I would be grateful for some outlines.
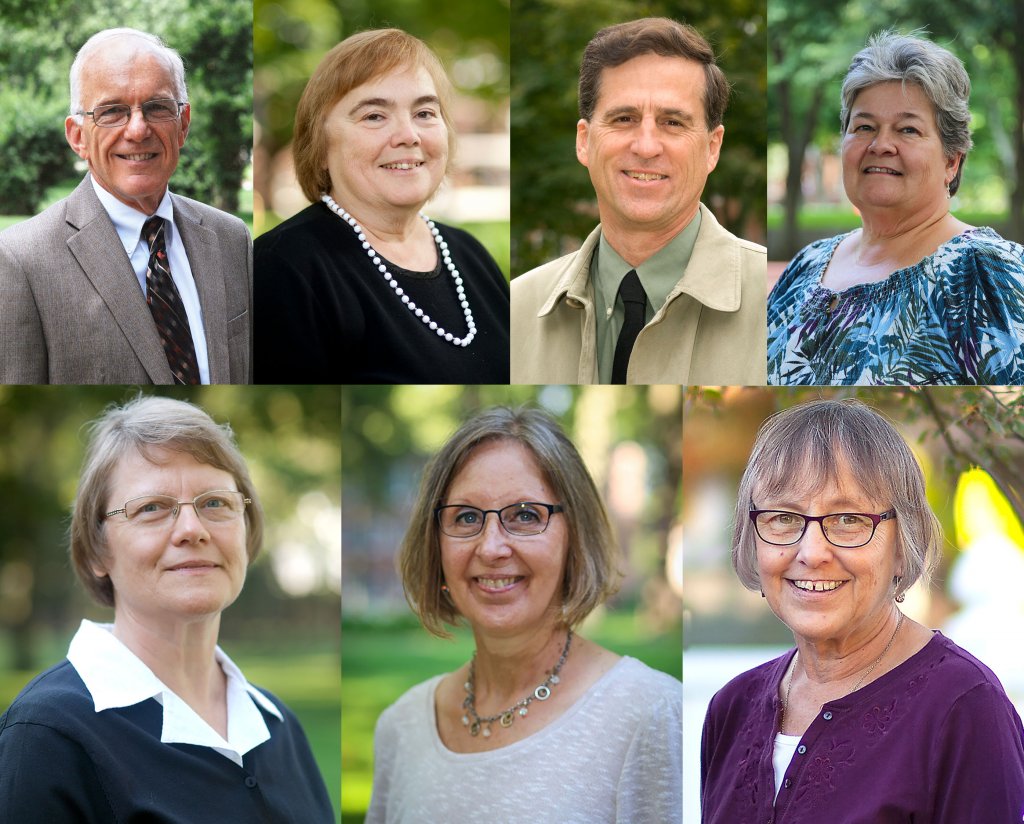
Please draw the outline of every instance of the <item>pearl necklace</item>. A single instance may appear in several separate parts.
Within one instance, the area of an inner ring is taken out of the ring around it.
[[[573,632],[569,630],[563,650],[557,664],[550,672],[546,680],[529,695],[521,699],[504,711],[488,717],[479,717],[475,707],[475,652],[470,664],[468,677],[464,685],[467,695],[463,702],[464,713],[461,719],[462,723],[474,737],[481,733],[486,738],[491,737],[491,723],[498,720],[503,728],[511,727],[517,714],[524,718],[528,713],[528,706],[535,698],[543,702],[551,696],[551,687],[557,685],[560,681],[559,673],[565,663],[570,647]]]
[[[864,673],[853,688],[843,696],[851,694],[859,689],[866,679],[881,662],[892,646],[906,616],[900,612],[896,627],[883,651]],[[799,653],[799,650],[794,655],[792,668],[789,681],[784,700],[782,704],[779,730],[780,734],[784,727],[787,709],[790,702],[790,696],[796,669],[796,664]],[[818,709],[820,710],[824,705],[823,703]]]
[[[452,276],[469,331],[463,338],[457,337],[443,328],[411,300],[388,270],[381,257],[367,240],[365,231],[357,221],[327,193],[320,198],[328,207],[354,230],[363,249],[394,292],[411,312],[440,337],[456,346],[467,348],[476,336],[476,328],[473,316],[464,288],[461,276],[451,259],[447,244],[434,223],[423,212],[419,212],[420,218],[427,224],[444,262]]]

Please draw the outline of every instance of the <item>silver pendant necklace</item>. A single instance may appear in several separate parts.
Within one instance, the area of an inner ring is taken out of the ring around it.
[[[444,263],[451,275],[456,287],[457,297],[464,314],[468,331],[462,338],[458,337],[443,328],[410,299],[387,268],[382,258],[367,240],[366,232],[351,214],[333,200],[330,195],[325,193],[321,198],[325,205],[353,229],[364,250],[384,279],[406,307],[425,325],[443,339],[459,347],[468,347],[476,335],[476,327],[460,273],[451,259],[447,244],[434,223],[421,211],[419,215],[429,229]]]
[[[504,711],[488,717],[479,717],[475,707],[475,652],[470,664],[468,676],[464,685],[467,695],[463,702],[464,713],[461,719],[462,724],[467,727],[472,736],[482,735],[486,738],[491,737],[491,724],[497,720],[503,728],[511,727],[516,716],[525,717],[528,713],[528,706],[535,699],[545,702],[550,696],[552,687],[560,683],[559,673],[565,663],[570,647],[573,632],[569,630],[560,658],[543,683],[534,689],[532,693],[521,699]]]

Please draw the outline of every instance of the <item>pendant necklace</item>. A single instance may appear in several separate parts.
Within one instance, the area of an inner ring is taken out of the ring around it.
[[[887,644],[881,653],[859,679],[853,688],[840,697],[844,697],[858,690],[870,674],[881,662],[890,649],[902,625],[905,616],[901,611],[896,627]],[[799,654],[798,650],[794,655],[792,669],[784,700],[782,704],[782,710],[779,728],[780,734],[784,727],[787,709],[789,705],[791,692],[796,669],[796,664]],[[819,710],[824,706],[822,703]]]
[[[351,214],[334,201],[330,195],[325,193],[321,198],[322,202],[354,230],[363,249],[391,288],[410,312],[420,319],[422,323],[444,340],[458,347],[468,347],[476,335],[476,327],[460,273],[451,259],[447,244],[436,225],[423,212],[419,212],[420,217],[428,227],[444,263],[451,275],[456,287],[457,297],[463,311],[468,331],[462,338],[458,337],[443,328],[410,299],[387,268],[381,256],[372,246],[367,239],[366,232]]]
[[[535,699],[545,702],[550,696],[552,687],[560,683],[559,673],[565,663],[570,647],[573,632],[569,630],[560,658],[544,682],[534,689],[532,693],[521,699],[504,711],[488,717],[479,717],[475,707],[475,664],[476,652],[471,660],[467,680],[464,685],[467,695],[463,702],[464,713],[460,720],[472,736],[482,735],[486,738],[491,737],[491,724],[497,720],[503,728],[511,727],[516,716],[525,717],[528,713],[528,706]]]

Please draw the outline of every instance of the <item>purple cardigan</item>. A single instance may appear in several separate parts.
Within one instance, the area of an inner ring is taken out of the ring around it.
[[[793,651],[735,678],[713,697],[703,729],[701,770],[702,820],[706,824],[892,824],[1018,824],[1024,820],[1024,732],[1020,719],[995,675],[974,657],[937,632],[926,646],[905,662],[854,693],[824,705],[802,737],[774,805],[773,745],[780,715],[779,684],[793,656]]]

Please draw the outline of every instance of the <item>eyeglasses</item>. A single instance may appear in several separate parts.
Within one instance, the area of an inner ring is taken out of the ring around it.
[[[216,490],[200,494],[190,501],[179,501],[170,496],[156,495],[142,496],[127,500],[123,507],[106,513],[107,518],[120,514],[130,523],[142,526],[163,525],[173,522],[183,505],[192,505],[197,515],[206,523],[217,524],[237,520],[252,501],[240,492],[231,490]]]
[[[833,545],[844,548],[854,548],[866,545],[872,538],[879,523],[896,518],[896,511],[891,509],[880,514],[858,513],[836,513],[819,516],[813,516],[778,510],[750,510],[749,515],[760,538],[767,543],[779,546],[793,545],[801,540],[810,522],[818,522],[825,538]]]
[[[453,537],[466,538],[475,536],[481,533],[485,525],[486,517],[489,513],[495,513],[504,530],[513,536],[528,536],[542,533],[547,529],[551,516],[556,513],[564,512],[564,508],[560,505],[532,502],[518,502],[496,510],[482,510],[475,507],[459,504],[438,506],[434,511],[439,527],[444,534]]]
[[[140,109],[145,120],[150,123],[169,121],[177,119],[181,110],[186,104],[170,98],[146,101],[138,106],[129,106],[125,104],[114,104],[95,106],[92,111],[80,111],[78,114],[91,116],[97,126],[108,128],[121,126],[128,123],[133,109]]]

